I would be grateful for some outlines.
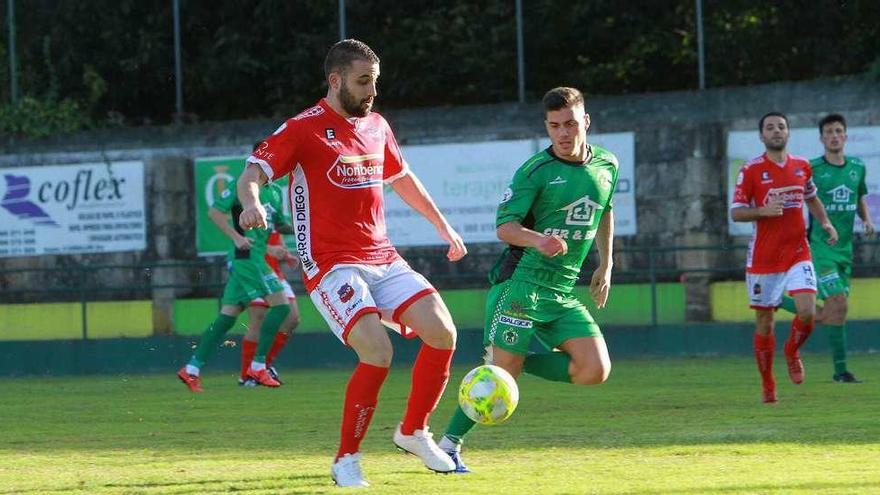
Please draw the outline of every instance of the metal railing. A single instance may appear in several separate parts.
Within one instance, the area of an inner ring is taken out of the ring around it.
[[[46,302],[80,302],[83,340],[88,338],[88,303],[104,301],[209,297],[220,299],[226,278],[226,262],[222,257],[190,261],[154,262],[138,264],[75,265],[62,268],[14,268],[0,269],[0,304]],[[615,268],[613,274],[615,284],[646,283],[650,286],[651,321],[655,326],[658,321],[658,284],[672,282],[685,282],[695,276],[704,277],[704,281],[743,280],[746,245],[728,245],[724,246],[626,246],[615,249]],[[480,252],[473,252],[457,264],[445,261],[445,247],[402,249],[404,258],[418,271],[424,274],[440,289],[486,287],[488,272],[499,256],[500,245],[493,245]],[[854,247],[854,277],[880,276],[880,240],[857,240]],[[581,271],[578,284],[588,284],[598,260],[594,250]],[[288,273],[291,284],[298,293],[304,292],[299,274]]]

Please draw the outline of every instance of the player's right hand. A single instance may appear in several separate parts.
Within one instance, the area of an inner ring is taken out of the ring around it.
[[[548,236],[544,236],[535,247],[542,255],[549,257],[553,257],[560,254],[565,255],[568,249],[567,244],[562,238],[556,235],[552,235]]]
[[[773,194],[769,197],[767,203],[763,207],[763,216],[768,217],[778,217],[783,215],[784,202],[781,196]]]
[[[243,236],[239,236],[233,240],[237,250],[250,250],[252,246],[252,240],[249,238]]]
[[[267,213],[263,205],[258,203],[254,206],[243,209],[239,217],[239,223],[242,229],[247,230],[254,228],[267,228]]]

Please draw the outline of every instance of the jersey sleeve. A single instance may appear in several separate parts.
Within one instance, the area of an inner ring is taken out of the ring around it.
[[[866,182],[866,174],[867,170],[863,163],[860,160],[855,163],[859,164],[862,171],[859,181],[857,194],[858,198],[860,198],[868,193]]]
[[[614,195],[616,191],[619,177],[619,164],[616,156],[609,153],[609,162],[613,165],[612,170],[612,182],[610,190],[610,195],[606,206],[606,210],[613,210],[614,202]]]
[[[806,178],[804,186],[804,199],[811,199],[818,196],[818,190],[816,185],[813,179],[812,167],[808,162],[804,168],[806,174]]]
[[[230,213],[238,200],[237,198],[235,182],[232,182],[227,188],[222,191],[220,195],[216,198],[211,206],[219,211],[223,213]]]
[[[733,197],[731,204],[731,208],[749,207],[753,205],[754,193],[751,179],[750,168],[747,166],[743,166],[740,170],[737,176]]]
[[[299,146],[297,137],[299,133],[296,119],[289,119],[276,130],[273,134],[262,141],[247,159],[247,163],[258,164],[270,180],[275,180],[284,176],[292,170],[295,164]]]
[[[408,171],[408,165],[404,159],[398,143],[389,124],[383,119],[385,130],[385,144],[383,168],[383,179],[385,183],[390,183],[404,176]]]
[[[540,191],[540,186],[528,175],[533,169],[522,167],[515,173],[510,185],[505,192],[498,207],[496,217],[496,226],[513,221],[522,223],[527,216]]]

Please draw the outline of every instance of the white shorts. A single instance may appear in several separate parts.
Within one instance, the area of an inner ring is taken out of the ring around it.
[[[746,273],[746,283],[750,301],[750,308],[755,309],[775,309],[781,304],[783,295],[786,290],[791,294],[806,292],[817,293],[817,283],[812,261],[803,261],[795,264],[786,272],[760,274]]]
[[[280,277],[279,276],[279,280],[284,289],[284,293],[287,298],[289,302],[295,301],[296,297],[294,292],[288,281]],[[269,305],[263,298],[259,297],[252,300],[249,305],[254,306],[269,307]]]
[[[341,264],[334,267],[321,280],[310,295],[315,306],[338,338],[347,345],[347,337],[350,330],[360,317],[370,313],[380,314],[381,322],[407,338],[415,337],[414,332],[400,323],[399,317],[413,302],[437,290],[421,275],[416,272],[402,259],[389,264],[379,265]]]

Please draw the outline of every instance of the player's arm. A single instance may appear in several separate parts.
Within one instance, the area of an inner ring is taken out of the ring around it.
[[[446,219],[439,210],[427,191],[415,175],[410,171],[404,175],[391,182],[391,186],[401,199],[423,216],[436,228],[441,238],[445,240],[450,246],[446,257],[451,261],[457,261],[467,254],[467,249],[458,233],[451,227]]]
[[[246,230],[253,228],[267,228],[267,213],[265,209],[259,201],[259,188],[266,184],[268,180],[267,176],[260,166],[254,163],[248,163],[244,171],[239,177],[237,183],[237,190],[238,198],[242,206],[242,213],[240,214],[239,221],[241,227]]]
[[[805,200],[809,212],[819,223],[828,235],[827,244],[832,245],[836,244],[838,237],[838,233],[828,217],[825,208],[821,201],[817,196],[814,196]]]
[[[764,206],[758,207],[751,207],[734,205],[730,210],[730,214],[733,221],[738,222],[752,222],[764,218],[781,216],[783,213],[783,201],[781,197],[777,196],[772,196]]]
[[[223,212],[213,206],[208,209],[208,215],[213,222],[227,237],[233,241],[237,249],[244,250],[250,249],[252,245],[251,240],[236,231],[231,224],[231,216],[227,213]]]
[[[567,243],[559,237],[554,235],[545,235],[525,227],[519,221],[510,221],[497,226],[496,233],[500,240],[514,246],[534,248],[545,256],[550,257],[567,254]]]
[[[607,300],[611,284],[611,274],[613,263],[612,255],[613,245],[614,219],[613,210],[609,210],[602,215],[597,231],[595,240],[599,257],[599,266],[594,272],[591,279],[590,288],[590,293],[591,297],[598,308],[603,308]]]
[[[859,199],[857,212],[864,225],[865,234],[869,236],[873,236],[876,231],[875,227],[871,219],[869,207],[867,202],[866,195],[862,195]]]

